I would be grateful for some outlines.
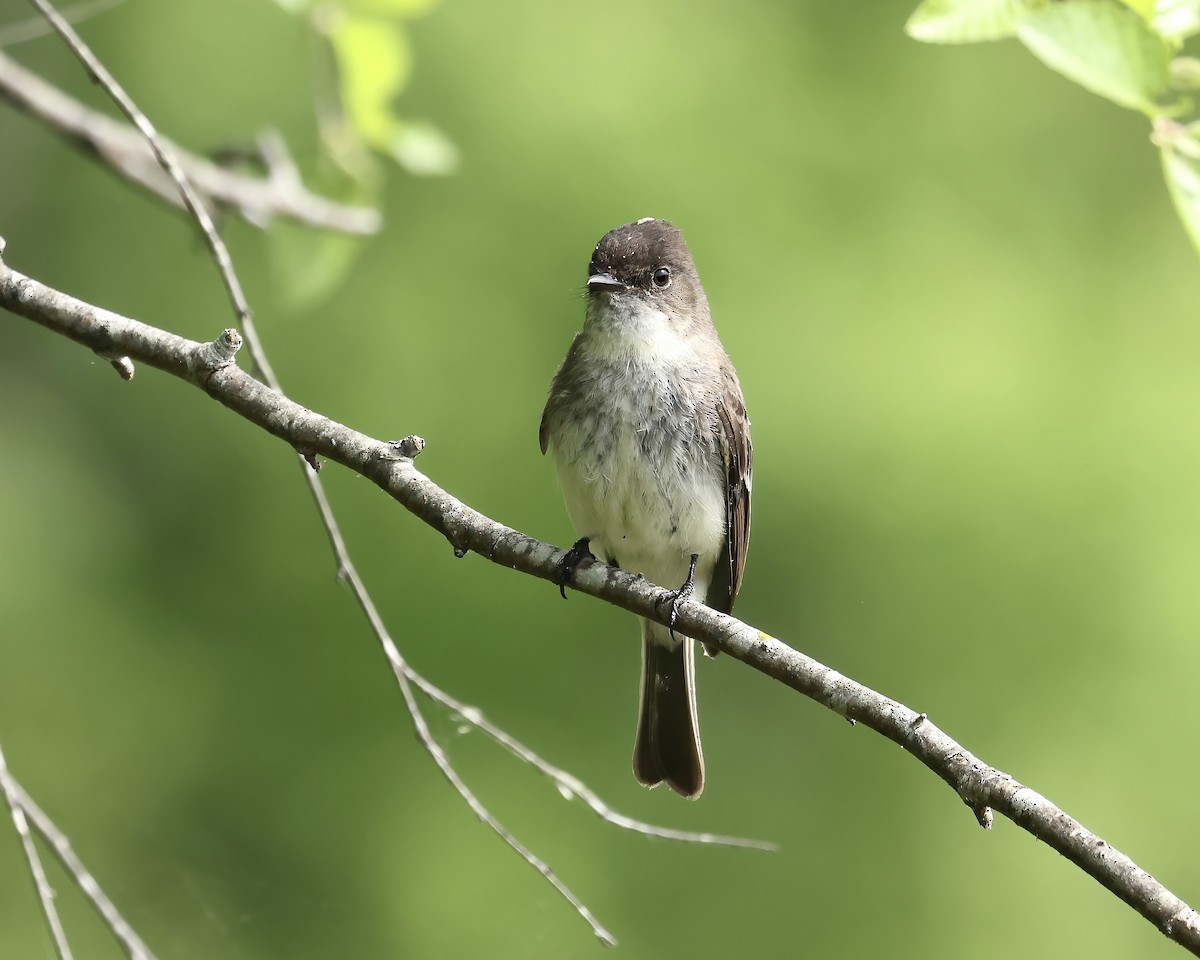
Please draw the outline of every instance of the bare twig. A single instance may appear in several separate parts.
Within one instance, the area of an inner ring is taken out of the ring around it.
[[[379,231],[381,214],[372,208],[343,204],[309,192],[295,174],[295,166],[282,153],[259,144],[268,175],[261,177],[230,169],[166,141],[211,213],[218,209],[233,209],[254,225],[264,225],[276,218],[285,218],[317,228],[355,235],[370,235]],[[174,205],[183,206],[177,185],[162,169],[141,132],[81,103],[0,51],[0,97],[43,122],[75,144],[104,161],[112,170]]]
[[[24,852],[47,926],[51,933],[57,957],[61,960],[71,960],[72,954],[55,905],[55,893],[50,885],[28,825],[24,807],[18,794],[16,786],[9,775],[2,750],[0,750],[0,790],[4,795]]]
[[[130,960],[155,960],[155,956],[117,909],[75,853],[67,837],[42,810],[10,773],[3,772],[6,789],[11,790],[21,808],[26,812],[34,827],[51,847],[60,863],[68,872],[116,937]]]
[[[84,66],[93,80],[105,90],[146,141],[158,163],[176,185],[184,206],[196,221],[218,269],[228,295],[242,324],[252,323],[252,316],[242,288],[233,268],[231,258],[202,199],[179,164],[175,148],[162,138],[152,123],[72,27],[47,0],[31,0]],[[268,367],[260,365],[267,381],[274,386],[274,377]]]
[[[53,32],[51,28],[42,17],[32,17],[24,21],[0,27],[0,47],[7,47],[42,37]],[[125,0],[86,0],[65,8],[60,12],[69,23],[77,24],[109,10],[121,4]]]
[[[502,729],[489,722],[478,709],[463,703],[418,675],[410,675],[410,679],[428,696],[449,708],[466,723],[480,730],[518,758],[532,766],[554,782],[560,794],[567,799],[579,798],[604,821],[627,830],[655,837],[683,842],[716,844],[772,851],[778,850],[778,845],[764,841],[700,832],[681,831],[641,822],[615,811],[579,779],[546,760]]]
[[[596,936],[607,945],[616,945],[616,940],[597,920],[584,903],[562,882],[545,861],[535,855],[504,827],[479,800],[458,774],[431,732],[413,692],[413,683],[424,685],[427,681],[409,667],[392,638],[352,562],[322,485],[314,484],[312,489],[325,528],[338,562],[338,575],[349,583],[356,599],[370,623],[392,668],[420,740],[443,775],[476,816],[537,871],[566,899],[591,927]]]
[[[326,457],[366,477],[441,534],[461,553],[472,551],[504,567],[554,582],[566,552],[491,520],[441,489],[391,446],[320,415],[272,391],[233,364],[211,373],[194,370],[190,359],[204,346],[93,306],[42,285],[0,263],[0,307],[31,319],[94,350],[117,350],[199,386],[220,403],[296,448]],[[1063,855],[1154,924],[1162,933],[1200,957],[1200,914],[1131,860],[1038,793],[976,757],[920,713],[842,675],[754,627],[690,600],[679,611],[677,626],[684,634],[709,644],[833,710],[895,741],[948,784],[986,826],[992,808]],[[671,592],[628,573],[598,562],[584,562],[575,572],[576,589],[658,622],[664,622]]]
[[[507,844],[546,879],[574,908],[591,927],[597,938],[606,945],[615,946],[617,941],[598,921],[587,906],[561,881],[545,861],[535,855],[509,832],[484,806],[460,777],[441,747],[433,737],[415,699],[412,688],[405,673],[397,670],[396,676],[421,741],[445,777],[480,820],[490,827]]]

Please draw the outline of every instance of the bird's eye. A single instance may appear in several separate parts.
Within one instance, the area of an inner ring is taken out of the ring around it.
[[[671,272],[669,268],[664,266],[660,266],[652,273],[652,280],[655,286],[662,288],[669,286],[671,277]]]

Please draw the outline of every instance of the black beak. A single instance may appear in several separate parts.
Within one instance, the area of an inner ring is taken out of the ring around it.
[[[590,275],[587,281],[587,285],[589,292],[594,291],[601,291],[614,292],[626,290],[626,284],[620,281],[610,274],[602,273]]]

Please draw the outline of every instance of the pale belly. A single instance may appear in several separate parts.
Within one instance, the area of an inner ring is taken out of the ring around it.
[[[680,432],[665,430],[663,422],[638,424],[621,419],[602,422],[585,415],[572,427],[559,422],[553,435],[552,452],[570,520],[580,536],[590,537],[593,554],[665,587],[678,587],[687,576],[691,554],[697,554],[696,594],[703,599],[726,537],[724,482],[713,462],[712,452]]]

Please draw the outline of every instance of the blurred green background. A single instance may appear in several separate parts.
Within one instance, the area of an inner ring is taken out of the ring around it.
[[[583,314],[579,293],[591,247],[606,229],[645,215],[670,217],[686,231],[754,418],[756,524],[739,614],[827,664],[922,711],[981,757],[1043,792],[1193,903],[1200,901],[1194,736],[1200,728],[1200,507],[1198,263],[1170,207],[1144,122],[1047,71],[1014,42],[965,48],[925,47],[902,34],[910,2],[871,5],[774,2],[448,0],[410,29],[416,69],[398,110],[436,122],[462,151],[460,173],[440,180],[391,175],[384,198],[386,223],[332,299],[305,311],[285,310],[262,234],[231,220],[225,230],[277,370],[293,398],[379,438],[424,435],[423,471],[496,520],[563,545],[574,539],[535,434],[547,384]],[[290,451],[193,390],[146,367],[126,385],[99,359],[19,318],[0,316],[0,738],[12,770],[53,817],[159,958],[590,957],[602,950],[573,911],[468,812],[418,745],[389,670],[334,567]],[[637,632],[630,616],[452,550],[365,481],[334,465],[323,473],[358,565],[411,663],[630,814],[667,825],[777,840],[779,854],[673,845],[611,829],[453,718],[430,709],[434,730],[478,795],[584,899],[632,958],[751,956],[1166,957],[1180,953],[1131,910],[1006,820],[987,834],[941,781],[880,736],[846,722],[726,657],[698,666],[709,787],[697,804],[638,787],[629,770],[637,689]],[[78,296],[199,340],[232,322],[216,274],[189,225],[7,107],[0,106],[0,225],[10,265]],[[313,147],[311,43],[300,23],[266,0],[128,0],[81,30],[163,132],[202,152],[279,126],[301,158]],[[0,829],[0,957],[48,956],[47,940],[14,835]],[[93,104],[104,102],[57,40],[45,37],[8,53]],[[78,956],[121,956],[55,865],[52,876]],[[26,3],[0,0],[0,24],[28,18]]]

